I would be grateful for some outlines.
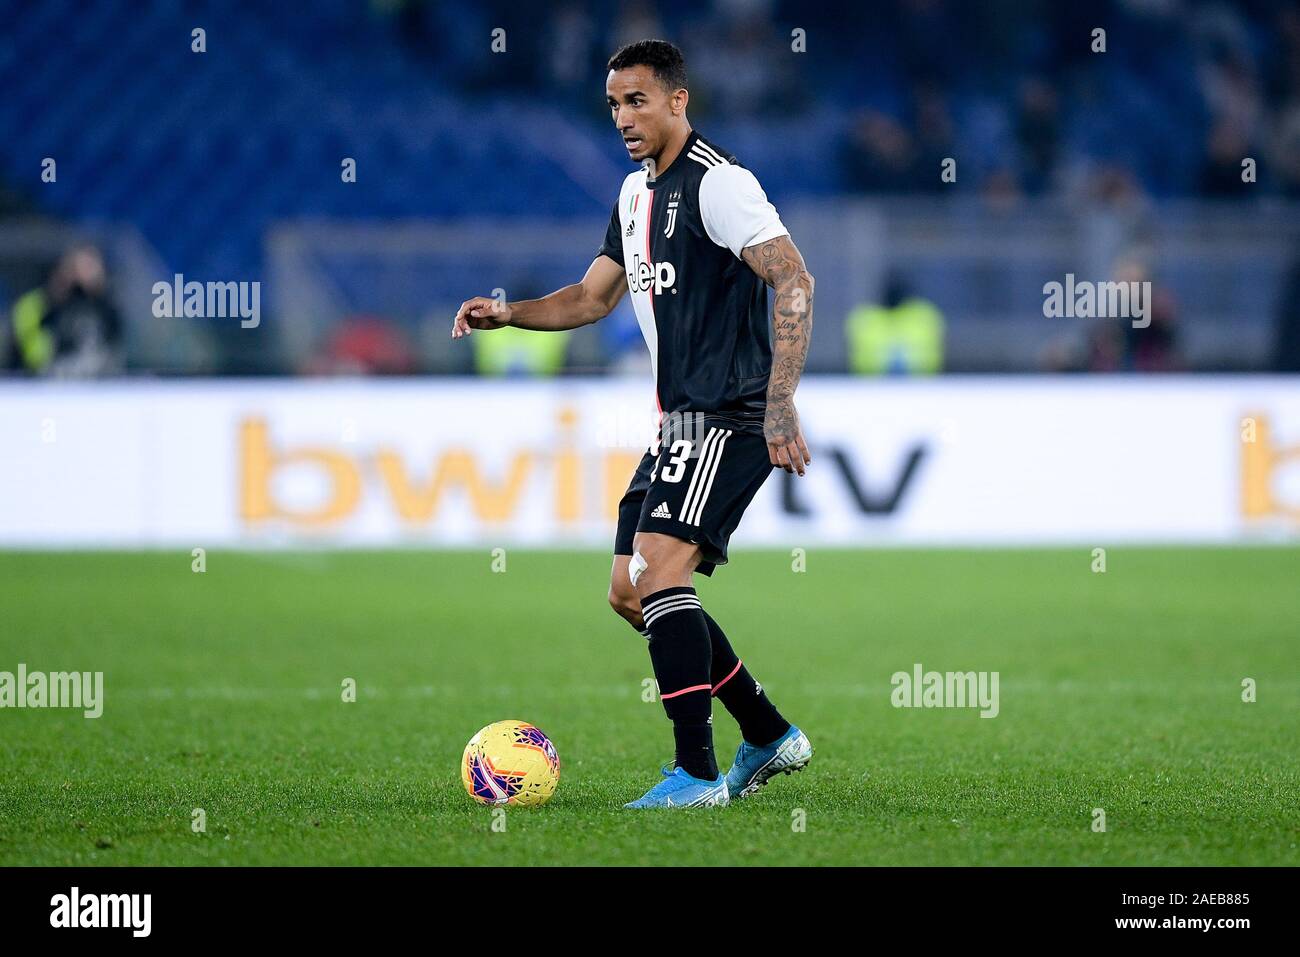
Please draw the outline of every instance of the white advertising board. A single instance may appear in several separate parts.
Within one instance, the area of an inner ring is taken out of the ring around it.
[[[168,546],[609,545],[615,508],[651,432],[651,393],[641,380],[563,379],[540,382],[474,379],[169,381],[71,384],[10,382],[0,386],[0,546]],[[1300,541],[1300,380],[1272,377],[1190,378],[991,378],[873,381],[837,377],[808,379],[799,389],[798,406],[815,461],[803,480],[775,472],[746,515],[732,543],[743,545],[821,545]]]

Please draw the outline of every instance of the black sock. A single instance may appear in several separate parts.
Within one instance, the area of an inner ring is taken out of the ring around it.
[[[702,612],[711,639],[711,674],[712,694],[720,700],[738,723],[745,741],[752,745],[765,746],[774,742],[786,733],[791,727],[768,699],[760,684],[751,676],[736,655],[723,631],[706,612]]]
[[[708,627],[695,590],[690,587],[672,587],[649,595],[642,602],[644,621],[650,633],[649,650],[663,705],[674,726],[677,765],[696,778],[715,780],[719,775],[712,742],[711,710],[712,705],[710,671],[711,644]]]

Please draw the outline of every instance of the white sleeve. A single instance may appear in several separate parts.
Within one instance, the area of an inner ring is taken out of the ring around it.
[[[718,245],[728,247],[738,258],[743,249],[789,233],[773,205],[769,201],[755,176],[748,170],[736,165],[724,164],[707,169],[699,185],[699,204],[704,227],[711,240]]]

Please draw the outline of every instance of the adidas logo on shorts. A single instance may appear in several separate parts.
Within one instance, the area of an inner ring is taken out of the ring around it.
[[[671,512],[666,502],[662,502],[659,506],[655,508],[651,514],[652,518],[668,519],[672,517]]]

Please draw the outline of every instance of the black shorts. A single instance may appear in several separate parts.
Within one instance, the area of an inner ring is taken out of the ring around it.
[[[631,555],[636,532],[662,533],[700,545],[703,559],[696,571],[710,576],[716,566],[727,563],[727,543],[751,501],[773,470],[764,435],[740,429],[734,420],[704,416],[694,428],[663,437],[657,455],[654,448],[646,452],[620,502],[614,552],[618,555]]]

